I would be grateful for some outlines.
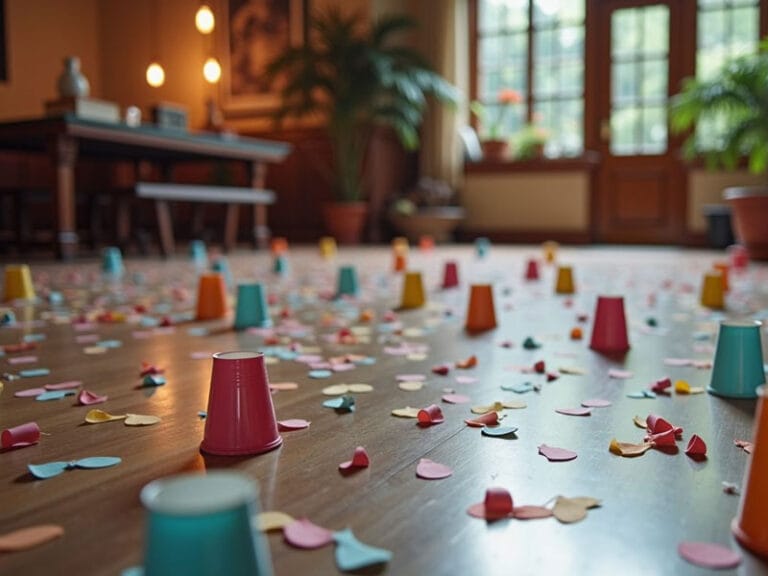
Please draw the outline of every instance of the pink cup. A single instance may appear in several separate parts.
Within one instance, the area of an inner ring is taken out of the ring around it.
[[[444,274],[442,286],[443,289],[453,288],[459,285],[458,272],[458,264],[454,261],[449,261],[445,263],[444,270]]]
[[[0,449],[16,448],[33,445],[38,443],[40,438],[41,432],[36,422],[29,422],[2,431],[0,435]]]
[[[630,347],[628,339],[623,297],[617,296],[599,296],[596,307],[595,317],[590,344],[590,348],[596,351],[611,353],[628,351]]]
[[[277,447],[282,443],[282,437],[278,434],[276,420],[269,387],[269,383],[263,355],[257,352],[238,351],[214,354],[207,415],[201,450],[207,453],[221,455],[248,455],[264,453]]]
[[[528,259],[526,267],[525,279],[531,281],[539,279],[539,273],[538,262],[534,259]]]

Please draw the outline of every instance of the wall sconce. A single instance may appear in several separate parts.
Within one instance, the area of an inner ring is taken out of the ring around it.
[[[215,24],[215,17],[209,5],[203,4],[198,9],[195,16],[195,24],[198,31],[203,34],[208,34],[213,31]]]
[[[211,84],[215,84],[218,83],[221,77],[221,67],[217,59],[213,57],[209,57],[205,62],[203,66],[203,75],[206,81]]]
[[[148,66],[146,70],[146,80],[149,85],[156,88],[162,86],[165,81],[165,73],[163,68],[157,61],[153,61]]]

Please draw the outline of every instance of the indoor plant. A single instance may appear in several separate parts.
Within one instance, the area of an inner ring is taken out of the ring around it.
[[[390,221],[399,234],[406,236],[411,242],[419,242],[422,237],[429,236],[436,242],[445,242],[450,241],[455,230],[464,218],[464,210],[456,204],[456,194],[454,189],[445,182],[425,177],[392,204],[389,211],[389,217]]]
[[[507,128],[507,117],[511,108],[522,101],[520,93],[515,90],[507,88],[503,88],[499,90],[493,112],[479,100],[474,100],[470,105],[470,110],[477,118],[480,125],[481,145],[484,159],[499,161],[508,154],[509,138],[506,134]]]
[[[515,158],[519,160],[527,160],[541,158],[544,154],[544,147],[549,137],[548,132],[543,128],[535,124],[528,124],[515,134],[513,138]]]
[[[302,46],[290,48],[270,63],[267,75],[283,77],[283,85],[279,92],[280,105],[275,115],[278,121],[288,116],[320,115],[331,143],[334,160],[333,183],[334,202],[323,207],[326,224],[339,241],[353,242],[359,239],[366,216],[365,192],[363,182],[363,161],[375,126],[386,126],[394,130],[402,144],[408,149],[414,149],[419,143],[419,128],[427,102],[426,95],[433,95],[443,102],[457,102],[458,91],[428,66],[417,52],[394,41],[395,36],[413,27],[414,21],[404,16],[394,15],[383,18],[369,27],[364,19],[355,15],[345,15],[336,8],[313,16],[310,22],[310,41]],[[354,214],[360,219],[355,229],[345,232],[335,230],[335,226],[351,219]],[[341,216],[334,213],[337,207],[352,212]]]
[[[687,157],[702,156],[709,168],[735,169],[744,157],[752,174],[768,174],[768,44],[763,40],[759,52],[732,59],[712,78],[705,81],[686,79],[681,92],[672,98],[670,109],[671,128],[675,133],[689,130],[698,122],[714,122],[721,130],[719,138],[711,139],[704,144],[692,132],[684,142],[684,151]],[[729,188],[724,191],[724,197],[732,206],[736,233],[753,258],[768,260],[768,186]]]

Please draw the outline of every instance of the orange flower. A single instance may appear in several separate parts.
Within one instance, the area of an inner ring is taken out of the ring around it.
[[[517,104],[521,102],[522,98],[519,92],[513,89],[503,88],[499,90],[497,98],[499,103],[506,105]]]

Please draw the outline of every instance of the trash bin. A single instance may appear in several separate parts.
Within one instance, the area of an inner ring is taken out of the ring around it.
[[[707,221],[708,240],[710,247],[718,249],[723,249],[734,243],[734,238],[731,223],[731,207],[727,205],[712,204],[703,206],[703,213]]]

